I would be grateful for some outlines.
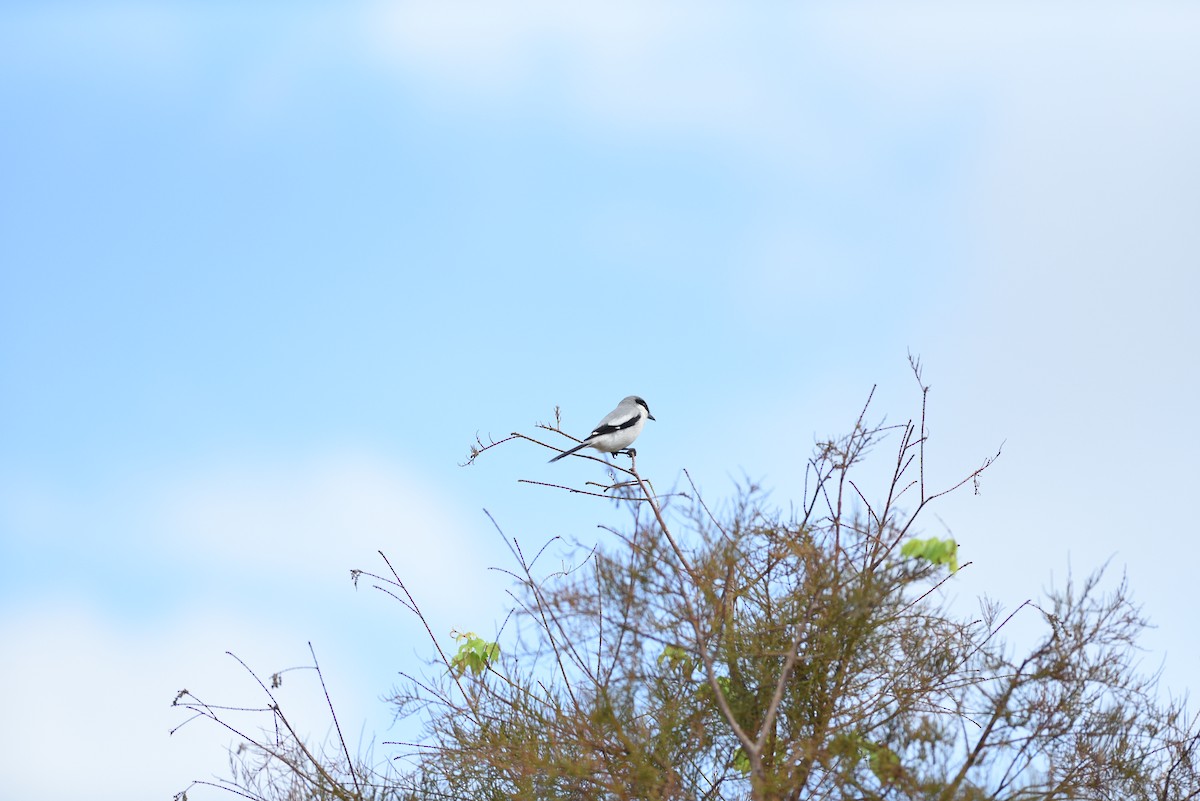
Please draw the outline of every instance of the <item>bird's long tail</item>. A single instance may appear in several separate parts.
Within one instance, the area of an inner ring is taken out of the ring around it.
[[[580,443],[576,446],[556,456],[549,460],[549,463],[553,463],[582,449],[589,446],[590,442],[586,440]]]

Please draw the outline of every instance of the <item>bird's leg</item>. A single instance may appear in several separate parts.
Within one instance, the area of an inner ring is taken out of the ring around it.
[[[619,455],[620,454],[628,455],[632,460],[636,455],[636,449],[632,448],[628,448],[615,452]]]

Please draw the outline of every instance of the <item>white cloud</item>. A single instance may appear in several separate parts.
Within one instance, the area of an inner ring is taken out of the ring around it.
[[[1131,262],[1155,261],[1155,272],[1175,274],[1195,250],[1196,180],[1200,172],[1192,143],[1200,137],[1200,116],[1193,111],[1200,88],[1200,11],[1192,4],[994,3],[958,7],[932,2],[749,8],[707,3],[638,3],[568,6],[537,0],[499,5],[460,0],[446,3],[388,2],[374,4],[364,18],[370,49],[397,73],[457,102],[483,107],[534,98],[554,103],[560,118],[578,117],[601,135],[637,135],[705,149],[745,171],[774,176],[778,196],[769,197],[739,244],[742,260],[732,290],[754,304],[766,296],[786,305],[800,299],[787,291],[852,284],[850,272],[891,293],[873,273],[911,269],[894,259],[930,240],[942,249],[931,258],[962,264],[964,274],[1028,268],[1041,276],[1047,264],[1071,261],[1070,280],[1120,272]],[[812,219],[812,198],[825,196],[834,218]],[[911,242],[893,240],[922,225]]]
[[[451,499],[444,496],[408,468],[362,451],[342,450],[288,460],[248,460],[178,478],[162,489],[156,508],[160,525],[171,535],[157,543],[172,556],[215,563],[235,559],[254,566],[272,566],[305,573],[327,570],[332,563],[357,561],[381,547],[401,547],[412,562],[454,564],[445,555],[445,546],[463,537],[465,528]]]
[[[480,549],[449,498],[400,464],[362,451],[342,450],[289,460],[248,458],[95,490],[92,497],[7,480],[0,515],[17,559],[56,567],[38,588],[28,588],[0,605],[0,641],[10,644],[0,662],[0,685],[12,689],[0,746],[5,754],[0,783],[14,798],[168,798],[193,779],[227,775],[225,748],[232,738],[204,721],[195,721],[169,739],[166,732],[187,717],[169,706],[174,693],[185,686],[209,703],[260,704],[253,680],[224,651],[233,651],[264,677],[277,670],[309,663],[308,641],[315,647],[351,748],[396,736],[384,697],[402,670],[423,671],[414,655],[431,653],[425,630],[407,611],[363,581],[356,592],[348,579],[351,566],[385,571],[375,551],[384,549],[429,617],[434,633],[446,642],[451,626],[488,625],[504,600],[499,590],[491,595]],[[303,729],[319,740],[330,732],[323,697],[309,672],[288,673],[282,697]],[[378,746],[376,755],[386,759],[388,747]]]
[[[364,25],[371,52],[387,67],[418,81],[469,94],[472,102],[504,101],[533,92],[548,92],[564,113],[579,115],[589,123],[639,133],[674,135],[685,129],[691,137],[738,136],[753,130],[756,140],[788,135],[777,123],[793,120],[804,95],[793,92],[796,66],[780,60],[773,47],[760,51],[758,35],[771,30],[773,16],[714,3],[640,3],[627,0],[602,4],[565,5],[539,0],[498,5],[468,0],[444,3],[395,2],[374,4],[365,16]],[[804,47],[791,51],[790,60],[807,61]]]
[[[717,133],[757,148],[771,145],[770,164],[785,152],[789,161],[817,167],[873,136],[871,131],[835,127],[847,111],[873,105],[893,116],[915,118],[933,103],[972,103],[972,93],[991,99],[994,92],[1053,108],[1083,104],[1117,110],[1133,104],[1127,120],[1138,125],[1149,89],[1153,104],[1163,98],[1137,78],[1144,68],[1184,84],[1194,81],[1194,42],[1200,15],[1193,5],[1171,2],[1129,5],[998,3],[955,7],[940,3],[875,3],[794,8],[781,6],[751,8],[710,3],[613,3],[566,6],[543,0],[498,4],[464,0],[433,4],[400,0],[369,5],[361,23],[370,51],[396,71],[452,92],[467,92],[475,103],[488,94],[509,98],[534,89],[557,90],[556,100],[587,114],[592,122],[645,132],[668,131],[694,138]],[[1078,81],[1071,93],[1060,95],[1053,78],[1065,74]]]
[[[421,477],[411,468],[361,449],[338,449],[289,458],[229,457],[218,463],[150,475],[137,475],[87,487],[55,487],[26,477],[6,475],[0,499],[0,517],[11,547],[63,562],[64,571],[100,566],[107,571],[180,576],[180,591],[208,591],[207,583],[253,578],[255,587],[303,582],[309,585],[349,582],[350,568],[384,569],[375,552],[382,549],[431,606],[456,608],[464,602],[447,577],[478,574],[487,567],[487,558],[472,541],[481,525],[468,525],[455,500]]]
[[[345,603],[351,591],[349,571],[355,568],[386,575],[387,568],[376,551],[383,550],[440,635],[467,620],[492,619],[487,600],[499,604],[501,596],[489,596],[479,578],[486,575],[494,539],[479,520],[475,526],[466,523],[456,500],[424,480],[411,468],[361,450],[348,449],[283,460],[249,460],[175,479],[154,494],[146,547],[166,564],[183,565],[196,576],[215,576],[227,586],[237,583],[249,598],[267,594],[280,604],[318,609],[328,602]],[[362,602],[407,619],[409,614],[381,595]],[[464,594],[461,580],[470,576],[476,591]]]
[[[448,79],[483,89],[506,91],[512,82],[530,80],[538,70],[549,65],[542,60],[552,50],[565,57],[571,69],[599,61],[611,72],[622,63],[639,64],[698,26],[700,15],[682,19],[662,7],[626,2],[592,6],[582,5],[566,6],[543,0],[517,3],[498,4],[469,0],[453,0],[445,3],[396,2],[370,6],[365,20],[366,34],[379,55],[399,67],[415,70],[430,78]]]
[[[231,642],[241,642],[240,655],[259,664],[289,654],[297,663],[304,659],[303,644],[291,640],[286,632],[260,628],[251,620],[211,613],[188,614],[161,628],[134,628],[62,601],[35,609],[10,609],[0,615],[0,639],[7,644],[0,665],[0,686],[6,687],[5,724],[0,730],[0,749],[5,755],[0,777],[7,798],[169,799],[192,780],[228,777],[226,748],[232,737],[204,721],[193,721],[171,737],[168,732],[188,719],[184,711],[170,706],[176,692],[185,686],[210,703],[242,703],[259,706],[265,701],[252,680],[224,651]],[[300,725],[322,736],[329,723],[322,697],[302,679],[285,682],[278,697]]]

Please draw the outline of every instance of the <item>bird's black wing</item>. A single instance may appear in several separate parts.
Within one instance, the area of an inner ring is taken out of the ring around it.
[[[634,426],[641,418],[640,413],[636,413],[627,419],[619,422],[611,422],[599,426],[589,435],[589,439],[623,430]]]

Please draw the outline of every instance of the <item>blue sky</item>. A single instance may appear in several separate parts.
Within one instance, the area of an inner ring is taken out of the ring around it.
[[[624,394],[645,396],[656,416],[639,443],[641,469],[669,486],[685,467],[717,499],[743,475],[762,481],[782,506],[796,499],[812,439],[848,429],[874,383],[879,413],[903,420],[920,408],[905,353],[922,355],[931,392],[932,476],[949,482],[1005,444],[979,495],[959,494],[939,512],[972,562],[951,593],[965,603],[984,592],[1013,607],[1073,570],[1080,575],[1112,558],[1155,623],[1145,658],[1177,689],[1200,686],[1191,586],[1198,545],[1187,513],[1196,485],[1200,254],[1200,12],[1186,3],[736,5],[622,2],[573,6],[525,2],[277,4],[9,3],[0,6],[0,593],[0,682],[17,698],[0,738],[0,784],[17,797],[163,798],[224,768],[223,737],[194,723],[170,739],[173,693],[184,686],[210,700],[253,700],[253,688],[223,651],[232,650],[265,673],[305,661],[312,640],[349,729],[389,739],[387,710],[376,699],[427,650],[419,629],[381,596],[351,587],[347,574],[383,548],[412,581],[441,635],[453,627],[488,630],[503,613],[503,582],[485,569],[509,559],[481,509],[528,544],[559,535],[599,538],[612,510],[515,483],[517,479],[587,481],[589,466],[516,446],[459,469],[473,436],[529,428],[561,406],[566,426],[583,433]],[[325,727],[312,687],[299,678],[284,687],[317,734]]]

